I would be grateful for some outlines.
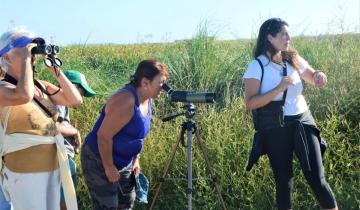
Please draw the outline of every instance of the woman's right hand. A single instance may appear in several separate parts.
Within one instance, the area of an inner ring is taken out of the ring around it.
[[[289,85],[293,85],[294,84],[294,80],[289,76],[284,76],[281,81],[279,85],[276,87],[282,92],[283,92],[287,89]]]
[[[36,44],[34,43],[29,43],[29,44],[23,47],[19,48],[13,48],[12,53],[13,51],[13,55],[15,55],[21,61],[26,61],[31,59],[31,62],[33,57],[33,56],[31,52],[32,48],[36,46]]]
[[[34,43],[30,43],[28,44],[24,47],[20,48],[20,55],[23,60],[26,60],[28,58],[32,58],[32,56],[33,56],[31,52],[32,48],[33,48],[38,45]]]
[[[118,170],[115,165],[111,165],[113,166],[107,167],[105,169],[105,173],[107,177],[109,182],[114,183],[118,181],[120,177],[120,174]]]

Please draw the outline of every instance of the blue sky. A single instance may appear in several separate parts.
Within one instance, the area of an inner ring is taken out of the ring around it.
[[[254,38],[261,23],[271,17],[280,17],[286,20],[290,25],[291,35],[316,35],[329,33],[360,32],[360,0],[298,0],[294,1],[274,0],[254,0],[250,1],[234,0],[108,0],[67,0],[55,1],[33,0],[29,1],[17,0],[1,0],[0,21],[0,29],[1,33],[12,27],[24,26],[29,30],[46,39],[60,45],[79,44],[102,44],[109,43],[124,44],[148,42],[169,42],[181,39],[189,39],[195,35],[200,24],[206,21],[208,30],[219,39]]]

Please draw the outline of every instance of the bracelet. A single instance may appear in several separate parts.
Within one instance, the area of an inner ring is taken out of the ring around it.
[[[58,91],[59,93],[61,89],[59,87],[54,93],[50,93],[47,95],[52,96],[58,93]]]
[[[321,73],[326,74],[322,71],[315,71],[313,74],[313,78],[316,74]]]

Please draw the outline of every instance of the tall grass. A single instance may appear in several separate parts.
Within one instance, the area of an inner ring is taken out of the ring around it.
[[[274,184],[270,167],[266,157],[262,157],[257,165],[249,173],[244,170],[251,145],[253,130],[249,112],[245,109],[242,94],[242,75],[252,57],[251,53],[254,40],[236,41],[217,41],[207,32],[206,28],[202,28],[194,39],[167,44],[151,44],[116,46],[112,45],[96,46],[71,46],[63,48],[62,55],[65,69],[77,69],[84,73],[92,87],[99,93],[97,97],[85,100],[85,104],[71,110],[72,118],[77,121],[84,137],[90,130],[108,96],[127,82],[127,78],[134,70],[138,62],[144,59],[155,58],[169,65],[171,77],[169,82],[176,89],[203,91],[215,91],[218,97],[216,105],[196,104],[197,112],[194,118],[197,122],[197,127],[211,161],[221,188],[222,194],[228,209],[275,209]],[[340,209],[360,209],[360,115],[359,111],[360,79],[360,36],[356,35],[338,35],[319,37],[298,37],[293,40],[293,44],[298,51],[314,68],[324,70],[328,76],[329,85],[321,91],[305,84],[304,94],[329,146],[324,159],[325,175],[336,196]],[[181,103],[170,103],[163,97],[155,103],[152,130],[145,142],[141,157],[142,170],[150,180],[150,188],[149,201],[152,197],[170,155],[171,148],[180,134],[181,124],[185,119],[180,117],[170,122],[164,123],[159,119],[168,113],[182,111]],[[185,192],[186,182],[166,182],[163,186],[156,204],[156,209],[184,209],[187,201]],[[294,164],[295,183],[293,193],[294,209],[320,209],[300,170],[299,163],[295,159]],[[193,209],[221,209],[216,193],[211,182],[202,180],[194,183],[193,202]],[[177,151],[169,172],[170,177],[186,177],[186,148],[180,147]],[[209,174],[196,141],[193,147],[193,157],[194,177],[205,177]],[[80,170],[78,170],[79,182],[77,192],[80,209],[90,209],[90,198]],[[150,206],[137,203],[135,209],[146,209]],[[44,78],[48,75],[42,70],[38,76]],[[80,167],[78,156],[76,160]]]

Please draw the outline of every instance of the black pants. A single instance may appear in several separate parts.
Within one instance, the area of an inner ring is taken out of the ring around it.
[[[293,171],[292,167],[293,155],[294,151],[298,158],[300,154],[294,150],[294,138],[295,126],[291,125],[284,126],[286,127],[272,129],[264,133],[264,148],[269,158],[276,184],[276,201],[279,210],[288,209],[292,209],[291,194],[293,183]],[[309,128],[306,132],[306,136],[309,152],[309,161],[311,170],[303,169],[302,170],[307,181],[314,193],[316,198],[320,204],[322,208],[333,208],[337,206],[334,194],[325,179],[323,170],[322,159],[319,142],[315,134]]]

